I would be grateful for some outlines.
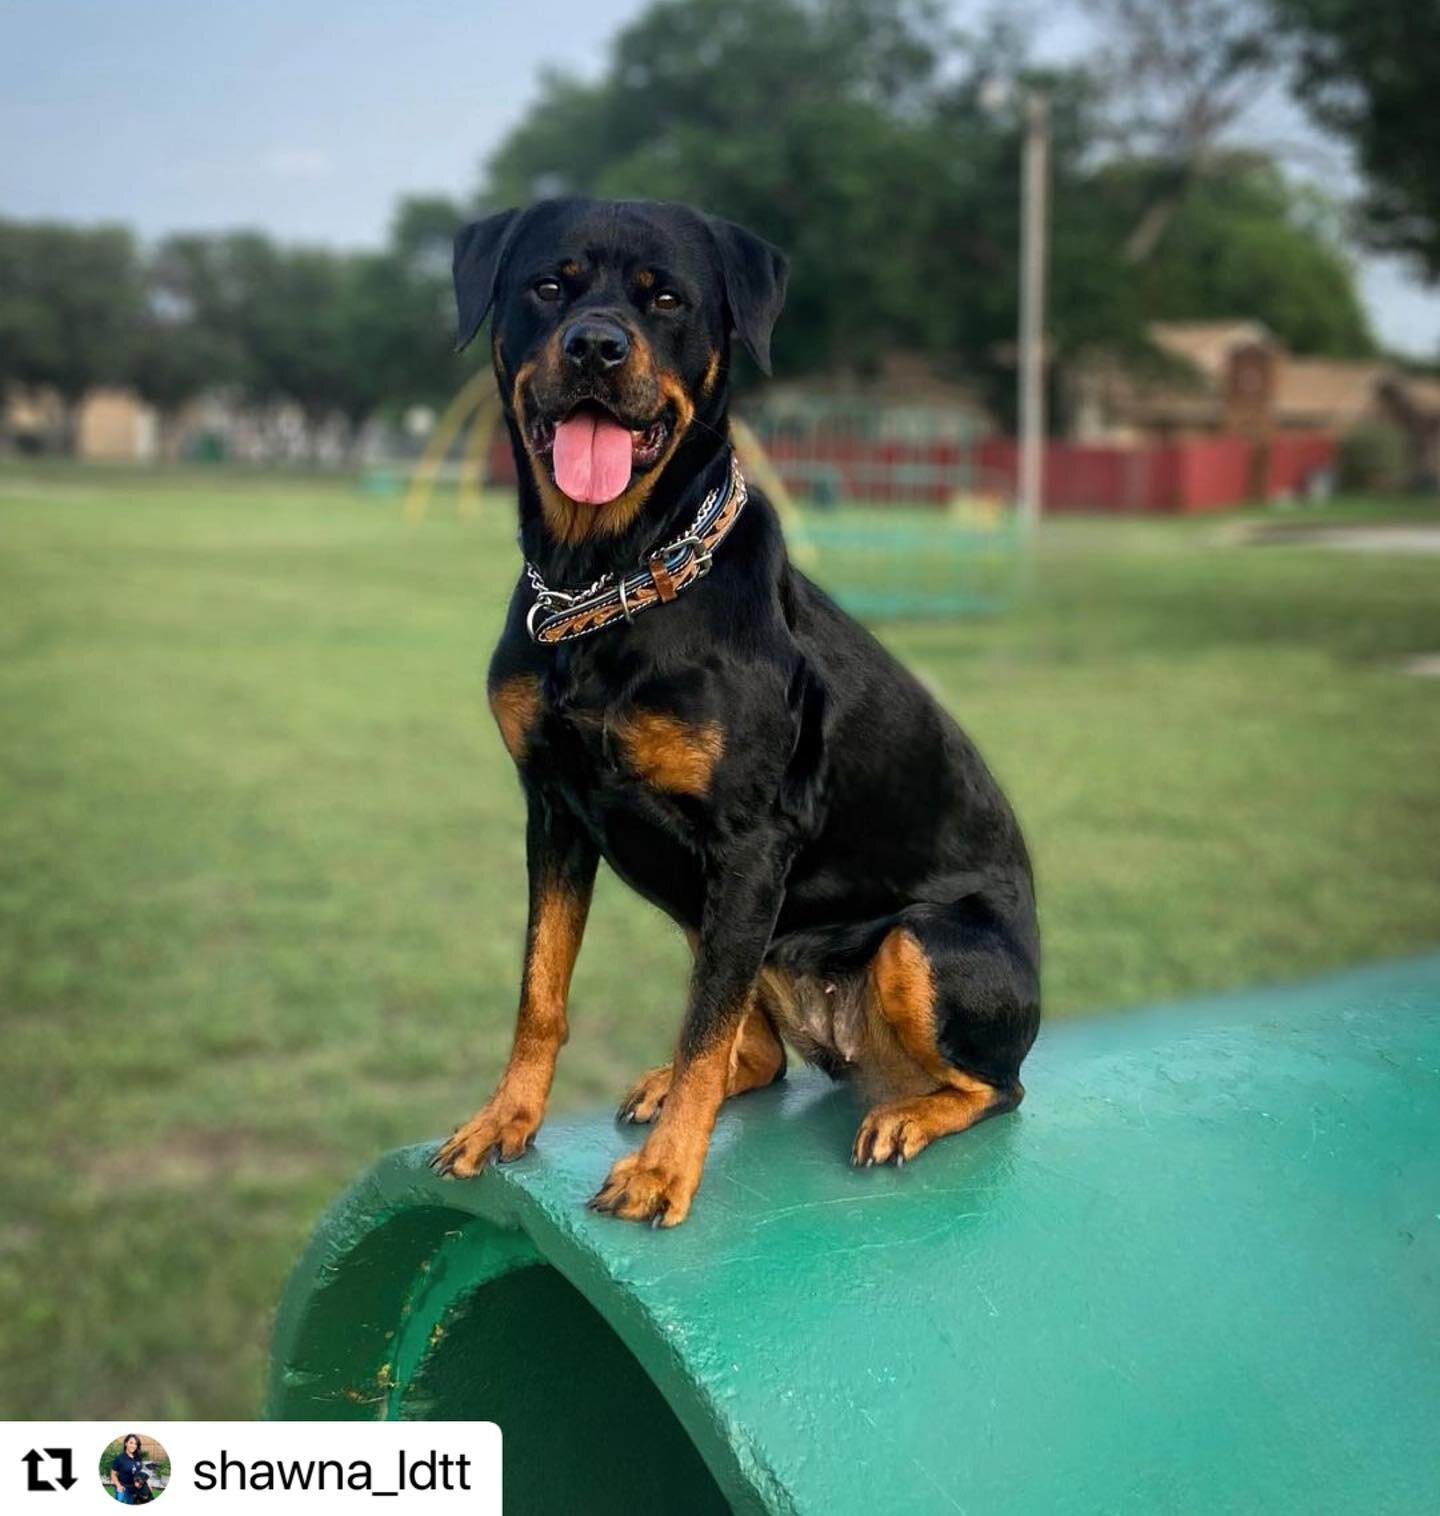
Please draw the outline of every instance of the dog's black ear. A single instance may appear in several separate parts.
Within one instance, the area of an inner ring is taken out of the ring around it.
[[[457,312],[457,352],[463,350],[475,337],[493,302],[500,262],[520,213],[511,208],[462,227],[454,239],[453,278]]]
[[[764,239],[731,222],[715,217],[706,218],[717,251],[733,328],[764,374],[771,373],[770,336],[783,306],[789,265],[783,254]]]

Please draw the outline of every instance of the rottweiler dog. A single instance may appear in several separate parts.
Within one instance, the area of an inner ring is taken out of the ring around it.
[[[680,205],[562,198],[486,217],[458,233],[453,264],[461,346],[472,340],[493,308],[492,356],[519,475],[520,540],[525,561],[488,674],[489,702],[527,801],[529,915],[514,1049],[493,1096],[437,1150],[435,1167],[461,1178],[524,1153],[541,1123],[567,1021],[567,995],[599,859],[684,929],[694,952],[686,1005],[672,1062],[644,1073],[623,1100],[621,1120],[654,1124],[642,1145],[616,1163],[591,1205],[615,1216],[671,1227],[689,1213],[721,1102],[783,1076],[787,1044],[836,1078],[853,1076],[866,1095],[851,1161],[904,1164],[937,1138],[1014,1108],[1024,1095],[1018,1072],[1039,1028],[1039,939],[1031,868],[1017,819],[973,745],[913,676],[789,561],[775,510],[737,468],[726,421],[733,338],[768,372],[771,335],[784,299],[788,264],[773,246],[739,226]]]

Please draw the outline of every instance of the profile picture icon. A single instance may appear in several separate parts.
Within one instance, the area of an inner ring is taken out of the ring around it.
[[[171,1473],[170,1458],[163,1446],[154,1438],[138,1432],[128,1432],[112,1440],[106,1447],[100,1458],[99,1474],[106,1492],[119,1503],[127,1505],[145,1505],[155,1500],[166,1489]]]

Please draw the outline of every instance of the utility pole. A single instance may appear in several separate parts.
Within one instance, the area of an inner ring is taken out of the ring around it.
[[[1021,268],[1019,321],[1019,444],[1018,499],[1021,524],[1027,535],[1032,535],[1042,513],[1044,493],[1045,410],[1045,301],[1048,254],[1048,218],[1050,117],[1048,97],[1033,89],[1024,95],[1025,127],[1021,192]]]

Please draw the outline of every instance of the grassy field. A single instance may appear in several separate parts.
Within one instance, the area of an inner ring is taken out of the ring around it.
[[[258,1407],[270,1310],[318,1208],[381,1148],[444,1130],[470,1111],[499,1069],[514,1003],[524,896],[520,797],[482,703],[483,669],[517,559],[507,504],[461,522],[445,498],[422,528],[406,529],[397,504],[338,481],[193,474],[154,475],[15,466],[0,471],[0,1004],[5,1036],[6,1143],[0,1225],[0,1416],[248,1416]],[[1227,544],[1209,523],[1065,523],[1046,529],[1029,599],[1003,620],[892,625],[884,635],[965,721],[1010,789],[1030,832],[1040,874],[1050,1014],[1066,1015],[1435,946],[1440,934],[1440,683],[1398,673],[1403,656],[1440,650],[1440,559]],[[615,881],[603,878],[574,994],[574,1032],[556,1090],[562,1104],[614,1099],[636,1069],[663,1056],[677,1023],[686,953]]]

